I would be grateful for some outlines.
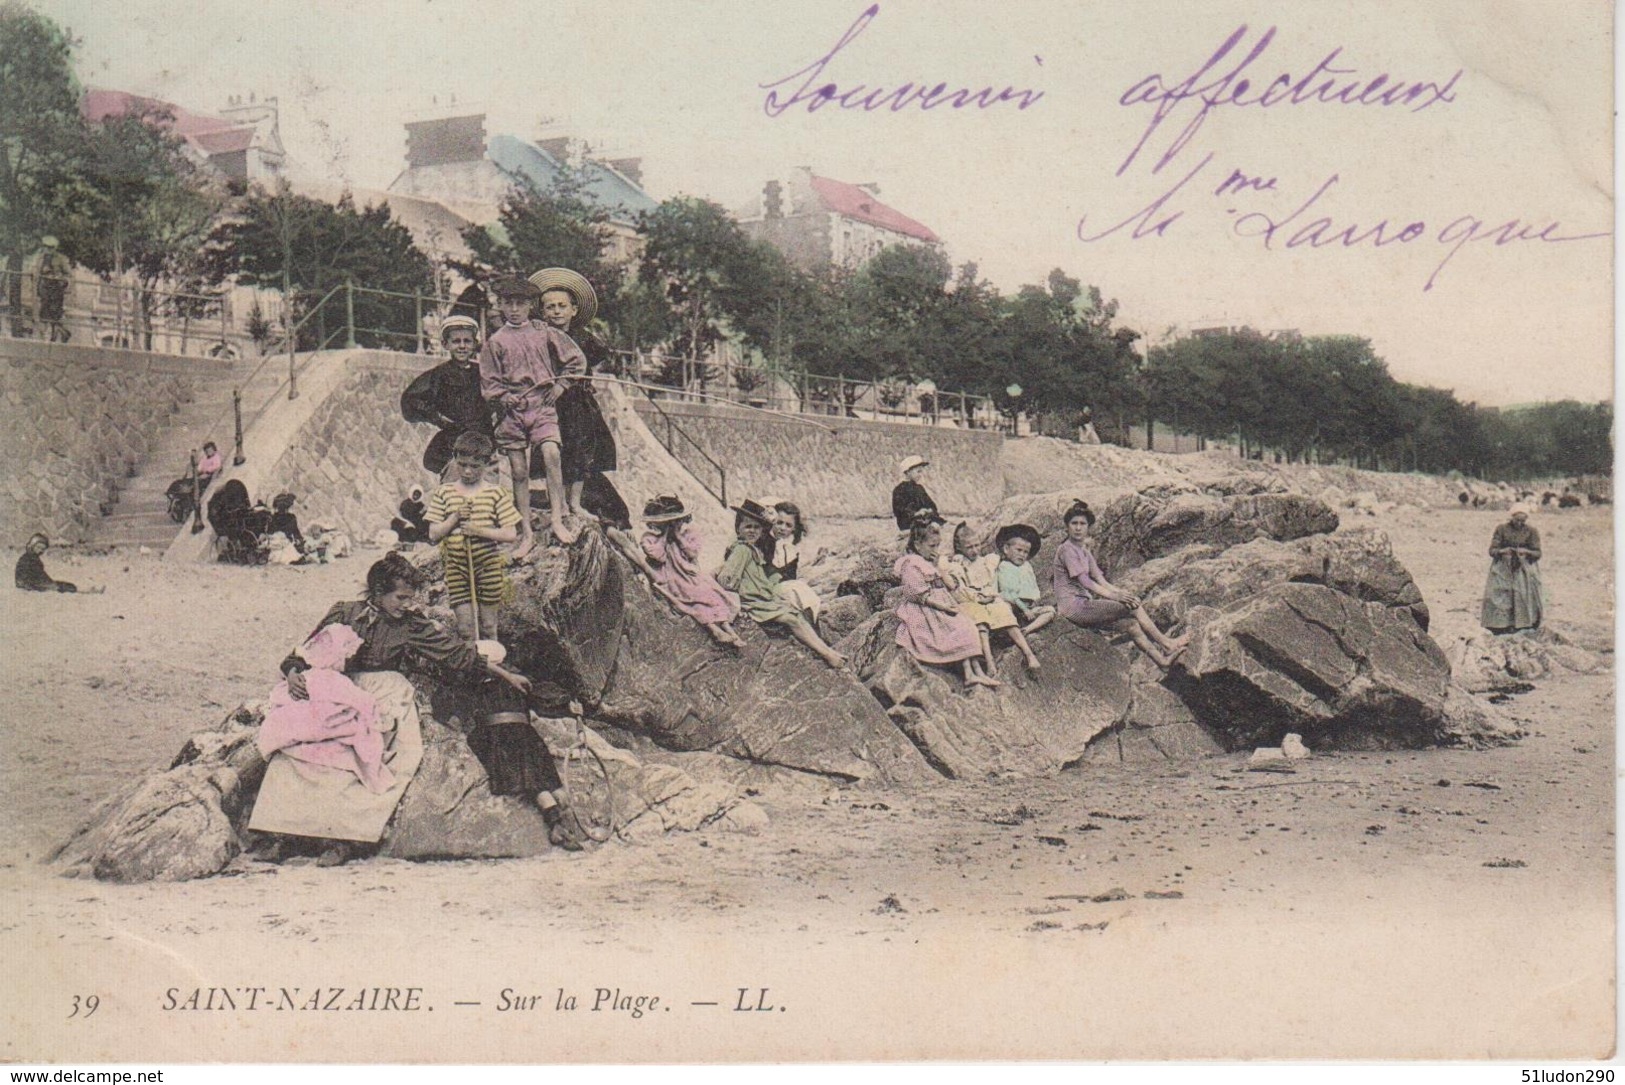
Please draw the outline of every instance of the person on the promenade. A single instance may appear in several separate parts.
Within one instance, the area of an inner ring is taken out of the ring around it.
[[[899,465],[904,479],[894,487],[892,498],[892,508],[895,521],[900,532],[910,530],[916,513],[922,509],[937,513],[936,504],[924,487],[921,480],[930,462],[916,454],[903,459]]]
[[[550,325],[531,321],[531,311],[539,291],[524,278],[498,280],[493,287],[505,324],[490,336],[480,354],[481,394],[501,407],[502,416],[496,430],[497,446],[507,454],[513,481],[514,503],[520,515],[520,540],[513,557],[523,560],[536,545],[530,518],[529,462],[532,447],[540,448],[547,480],[552,534],[557,543],[567,546],[576,541],[577,531],[567,526],[567,504],[560,457],[560,431],[556,406],[564,382],[585,373],[586,361],[579,347],[566,335]]]
[[[1001,597],[1012,607],[1024,634],[1030,634],[1049,624],[1057,614],[1054,607],[1040,604],[1041,594],[1032,560],[1041,548],[1041,537],[1036,529],[1025,523],[1001,526],[995,537],[995,547],[1001,558],[995,570],[996,586]]]
[[[450,354],[447,359],[417,376],[402,394],[400,404],[403,417],[410,422],[436,425],[439,430],[424,451],[422,461],[424,468],[437,478],[443,478],[452,457],[452,445],[464,432],[476,432],[495,439],[491,408],[481,394],[480,369],[477,358],[479,346],[479,322],[471,317],[454,314],[443,320],[440,331],[441,339]]]
[[[71,264],[60,251],[58,239],[48,235],[41,239],[41,250],[36,275],[37,312],[40,321],[49,326],[49,341],[67,343],[72,336],[64,324],[66,295],[72,279]]]
[[[485,479],[494,450],[490,438],[472,431],[458,437],[453,447],[455,468],[453,480],[434,488],[425,507],[430,541],[440,545],[447,596],[457,620],[459,632],[467,639],[498,639],[498,609],[508,601],[510,590],[503,545],[518,541],[519,514],[505,489]]]
[[[1539,531],[1529,524],[1530,508],[1519,502],[1510,508],[1508,521],[1496,527],[1489,551],[1492,560],[1484,591],[1481,612],[1481,623],[1487,630],[1500,635],[1539,628],[1543,620],[1544,596],[1539,564],[1542,554]]]
[[[347,860],[362,846],[378,842],[421,762],[423,745],[414,687],[401,672],[409,666],[432,666],[460,681],[473,683],[493,674],[523,694],[531,689],[529,679],[483,658],[472,644],[413,609],[413,601],[422,584],[422,575],[403,555],[392,551],[368,569],[364,599],[337,603],[328,611],[311,635],[334,623],[349,626],[362,640],[344,666],[344,673],[376,702],[384,747],[383,761],[393,780],[384,792],[370,791],[357,774],[278,755],[271,757],[248,826],[256,832],[317,839],[326,845],[318,864],[334,866]],[[280,665],[292,700],[311,696],[303,673],[311,665],[296,651]]]
[[[952,536],[953,553],[943,555],[938,562],[939,571],[964,612],[977,626],[983,648],[984,663],[989,675],[995,670],[991,633],[1004,631],[1022,653],[1028,670],[1037,671],[1041,665],[1021,629],[1012,607],[997,591],[996,570],[1000,559],[994,554],[984,554],[968,523],[962,521],[954,529]]]
[[[608,351],[590,329],[598,310],[597,295],[587,278],[567,268],[546,268],[530,276],[530,282],[539,289],[541,320],[569,336],[580,348],[586,360],[584,379],[569,381],[560,394],[557,406],[561,436],[560,460],[569,512],[583,520],[596,518],[624,530],[630,529],[630,510],[604,474],[617,470],[617,454],[614,438],[602,414],[591,381],[592,373],[607,361]]]
[[[698,565],[704,541],[679,497],[663,495],[650,500],[644,507],[642,518],[648,528],[640,540],[642,554],[653,581],[677,609],[701,624],[717,642],[734,647],[743,647],[743,642],[732,624],[741,609],[738,595],[725,589]]]
[[[41,592],[78,593],[80,589],[72,582],[56,580],[49,576],[43,565],[42,555],[50,546],[47,536],[42,533],[35,533],[29,539],[15,566],[14,581],[16,589]],[[106,590],[104,586],[85,589],[84,594],[100,594]]]
[[[893,566],[901,581],[902,599],[895,608],[899,621],[895,641],[921,663],[940,665],[959,664],[965,684],[996,687],[1001,684],[983,665],[983,644],[974,621],[961,610],[936,564],[941,543],[941,520],[932,510],[918,510],[911,525],[906,551]]]
[[[1138,646],[1162,669],[1167,669],[1188,643],[1189,635],[1171,639],[1158,628],[1138,597],[1108,581],[1088,547],[1090,529],[1096,516],[1085,502],[1075,502],[1064,515],[1067,537],[1057,549],[1053,569],[1053,585],[1059,614],[1082,628],[1108,628],[1127,632]]]
[[[736,539],[729,547],[717,578],[721,586],[738,594],[743,612],[760,624],[777,623],[816,654],[829,666],[837,669],[845,665],[846,659],[827,644],[794,605],[780,596],[778,579],[767,572],[759,548],[763,537],[771,531],[771,517],[758,502],[747,500],[734,507]]]

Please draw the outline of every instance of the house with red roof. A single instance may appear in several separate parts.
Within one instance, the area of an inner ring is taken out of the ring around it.
[[[765,184],[759,202],[741,211],[738,221],[748,236],[771,243],[796,264],[809,270],[824,267],[857,267],[886,247],[902,244],[938,247],[942,240],[927,226],[879,200],[877,184],[855,184],[815,175],[809,167],[798,167],[787,180],[770,180]]]
[[[81,113],[93,125],[112,117],[152,110],[167,112],[172,118],[170,129],[183,140],[200,163],[205,163],[226,178],[242,181],[268,179],[282,174],[287,158],[279,135],[277,99],[231,98],[220,116],[200,114],[168,102],[116,90],[89,89],[81,101]]]

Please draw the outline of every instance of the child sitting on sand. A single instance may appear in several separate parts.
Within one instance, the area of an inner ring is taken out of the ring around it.
[[[17,589],[45,592],[77,593],[81,590],[73,582],[54,580],[44,569],[42,555],[50,546],[47,536],[37,533],[30,537],[15,567],[14,580]],[[86,589],[85,594],[99,594],[106,590],[103,586]]]
[[[642,519],[648,527],[640,541],[647,568],[655,584],[676,608],[701,624],[717,642],[742,648],[743,642],[731,624],[740,611],[739,596],[722,588],[715,578],[701,570],[698,563],[704,542],[681,501],[676,496],[664,495],[650,500],[644,508]]]
[[[991,674],[995,667],[990,633],[1005,630],[1023,654],[1028,670],[1040,670],[1040,664],[1021,629],[1010,604],[998,593],[996,579],[998,556],[983,553],[968,523],[962,521],[955,528],[952,538],[953,553],[938,560],[939,569],[963,611],[978,627],[986,668]]]
[[[497,609],[507,601],[509,587],[502,544],[515,542],[519,537],[520,514],[505,489],[486,480],[486,471],[494,450],[490,437],[472,431],[461,434],[453,444],[453,480],[434,488],[426,508],[430,542],[439,542],[448,597],[456,616],[459,631],[466,640],[498,639]],[[476,624],[474,602],[480,605]]]
[[[1039,606],[1040,592],[1031,560],[1041,548],[1041,536],[1027,523],[1002,526],[995,536],[995,546],[1002,558],[996,569],[996,583],[999,593],[1011,606],[1021,626],[1021,633],[1030,634],[1050,623],[1057,614],[1053,606]]]
[[[771,516],[758,502],[746,500],[735,506],[737,538],[730,546],[716,578],[723,587],[738,593],[743,611],[759,623],[777,623],[783,626],[799,641],[811,649],[831,668],[841,668],[847,660],[829,646],[791,603],[778,594],[779,580],[767,572],[759,548],[762,539],[771,529]]]

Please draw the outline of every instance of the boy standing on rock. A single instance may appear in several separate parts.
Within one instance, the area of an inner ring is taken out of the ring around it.
[[[529,510],[529,459],[532,447],[541,448],[548,489],[552,532],[558,543],[568,546],[575,541],[576,533],[565,525],[566,504],[560,457],[560,432],[556,403],[567,379],[586,375],[586,358],[571,338],[547,324],[531,322],[531,309],[540,291],[522,277],[499,280],[492,288],[505,323],[487,341],[480,355],[481,395],[500,406],[502,416],[496,428],[496,446],[507,454],[512,475],[515,504],[521,516],[519,543],[514,553],[515,560],[525,558],[536,546]]]

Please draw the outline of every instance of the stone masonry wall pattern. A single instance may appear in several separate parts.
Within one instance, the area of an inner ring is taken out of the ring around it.
[[[40,530],[62,544],[85,540],[104,511],[113,509],[123,482],[132,476],[177,409],[193,398],[195,385],[190,375],[140,363],[99,363],[78,357],[70,365],[54,359],[7,357],[0,364],[0,452],[5,468],[0,477],[0,529],[9,545],[20,546],[28,534]]]

